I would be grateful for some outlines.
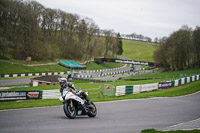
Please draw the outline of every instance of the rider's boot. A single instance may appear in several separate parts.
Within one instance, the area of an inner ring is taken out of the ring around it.
[[[86,99],[85,104],[90,105],[91,103],[92,102],[88,99]]]

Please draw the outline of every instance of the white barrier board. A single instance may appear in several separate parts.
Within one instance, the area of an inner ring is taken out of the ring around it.
[[[175,80],[175,86],[179,86],[178,85],[179,80]]]
[[[190,81],[190,77],[187,77],[187,83],[191,82]]]
[[[192,76],[192,81],[195,81],[195,76]]]
[[[185,84],[185,78],[181,78],[181,84]]]
[[[133,93],[140,93],[141,85],[133,85]]]
[[[141,91],[140,89],[141,92],[154,90],[158,89],[158,83],[154,83],[152,84],[147,84],[141,85]]]
[[[117,86],[116,89],[116,96],[126,95],[125,94],[125,86]]]

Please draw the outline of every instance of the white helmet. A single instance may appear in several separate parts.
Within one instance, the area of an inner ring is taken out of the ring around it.
[[[67,87],[67,79],[65,78],[60,78],[58,79],[60,84],[61,88],[63,88]]]

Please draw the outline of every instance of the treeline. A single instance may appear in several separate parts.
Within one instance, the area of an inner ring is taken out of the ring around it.
[[[112,52],[114,56],[117,52],[119,55],[120,51],[119,43],[120,37],[112,30],[101,30],[95,23],[92,19],[88,18],[83,18],[75,14],[67,13],[63,11],[55,9],[46,8],[38,2],[34,1],[12,0],[1,0],[0,3],[0,58],[10,58],[22,60],[29,56],[34,60],[42,60],[59,58],[74,59],[81,59],[87,62],[93,57],[100,56],[104,55],[105,57]]]
[[[138,40],[141,41],[152,42],[152,39],[149,37],[145,36],[141,34],[131,33],[133,34],[123,34],[122,37],[126,39]]]
[[[194,30],[193,30],[186,25],[185,24],[182,28],[177,31],[173,32],[168,38],[163,39],[159,48],[155,51],[154,56],[154,60],[158,63],[162,65],[165,69],[170,70],[182,70],[186,68],[200,67],[200,27],[197,26]]]

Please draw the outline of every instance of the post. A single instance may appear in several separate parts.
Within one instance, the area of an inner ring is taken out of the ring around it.
[[[101,84],[99,87],[99,100],[101,97]]]

